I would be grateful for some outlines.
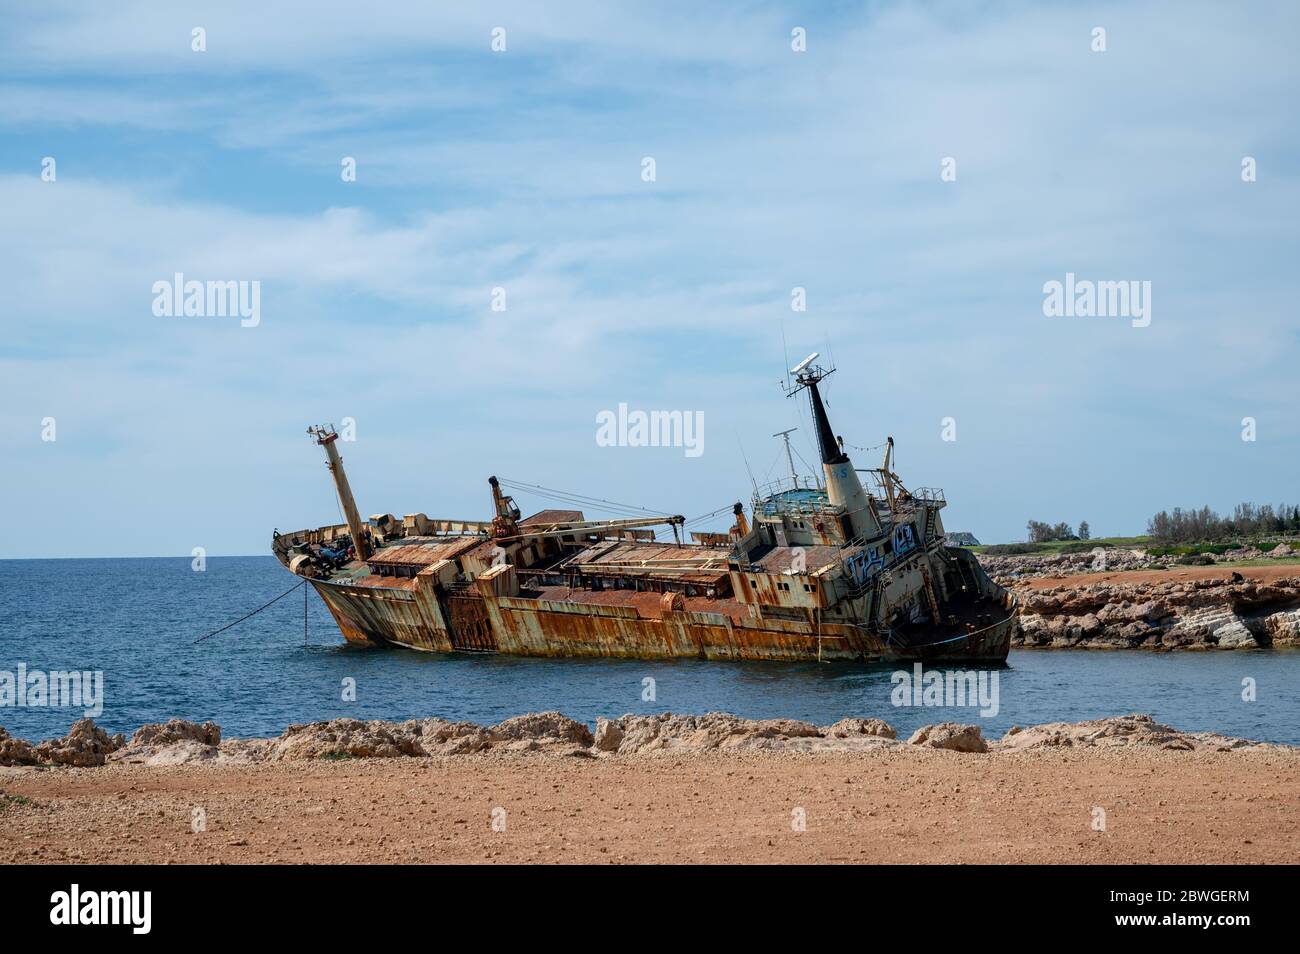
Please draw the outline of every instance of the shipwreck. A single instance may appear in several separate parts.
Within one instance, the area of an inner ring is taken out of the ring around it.
[[[988,578],[970,551],[948,544],[940,515],[947,502],[939,489],[908,489],[893,470],[891,437],[879,468],[857,470],[831,427],[818,385],[829,374],[812,355],[791,370],[787,394],[807,394],[823,472],[813,477],[790,476],[766,488],[755,487],[748,517],[742,502],[733,505],[734,523],[726,533],[686,532],[683,516],[657,514],[635,519],[587,520],[581,510],[545,509],[525,518],[497,477],[488,478],[494,515],[487,521],[437,519],[421,514],[377,514],[362,521],[345,473],[334,427],[314,426],[307,431],[325,451],[346,523],[273,535],[273,553],[289,570],[311,582],[349,642],[436,652],[472,652],[554,657],[696,658],[713,660],[846,661],[898,660],[1004,662],[1016,623],[1014,596]]]

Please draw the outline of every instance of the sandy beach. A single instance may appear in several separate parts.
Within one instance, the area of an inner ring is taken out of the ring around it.
[[[992,746],[985,753],[952,751],[888,740],[862,739],[858,748],[798,749],[769,737],[751,737],[739,747],[619,754],[555,742],[530,751],[499,749],[452,755],[247,762],[223,756],[171,765],[118,761],[91,768],[25,766],[0,769],[0,863],[261,863],[266,862],[673,863],[1294,863],[1300,855],[1300,749],[1273,746],[1168,748],[1145,744]],[[1103,809],[1105,831],[1094,829]]]

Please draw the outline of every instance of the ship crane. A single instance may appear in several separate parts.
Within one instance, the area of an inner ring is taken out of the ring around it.
[[[892,513],[897,510],[894,488],[894,480],[895,476],[892,472],[892,459],[894,446],[893,437],[888,435],[880,473],[890,508]]]
[[[368,536],[360,518],[353,495],[344,470],[341,457],[335,445],[339,436],[335,427],[331,424],[308,427],[307,432],[317,443],[325,448],[327,456],[327,466],[332,475],[358,559],[365,560],[371,556],[373,551]]]
[[[547,524],[545,529],[540,530],[522,529],[510,536],[500,536],[494,538],[498,543],[600,533],[666,525],[673,526],[675,534],[679,527],[685,523],[684,515],[663,516],[665,517],[601,521],[570,521]]]

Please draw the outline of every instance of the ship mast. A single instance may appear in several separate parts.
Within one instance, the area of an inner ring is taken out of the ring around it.
[[[855,538],[873,538],[881,533],[881,527],[869,497],[864,490],[850,459],[836,438],[830,423],[817,385],[835,369],[826,370],[813,363],[819,355],[814,352],[789,371],[795,377],[795,385],[787,390],[787,397],[806,390],[809,396],[826,485],[827,497],[831,504],[843,507],[850,524],[851,536]]]
[[[798,429],[796,428],[791,428],[774,434],[773,436],[783,438],[789,467],[790,475],[795,489],[799,489],[799,478],[794,464],[789,434]]]
[[[316,439],[317,443],[325,448],[328,459],[327,466],[333,477],[338,495],[353,542],[358,560],[367,560],[372,553],[368,537],[363,533],[364,529],[342,464],[342,460],[335,445],[339,435],[332,425],[308,427],[307,433]]]

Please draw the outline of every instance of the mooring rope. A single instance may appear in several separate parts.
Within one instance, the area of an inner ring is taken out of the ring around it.
[[[237,620],[212,632],[200,637],[192,642],[198,643],[227,630],[259,613],[267,608],[303,586],[305,586],[307,581],[303,580],[285,592],[274,598],[274,599]]]

